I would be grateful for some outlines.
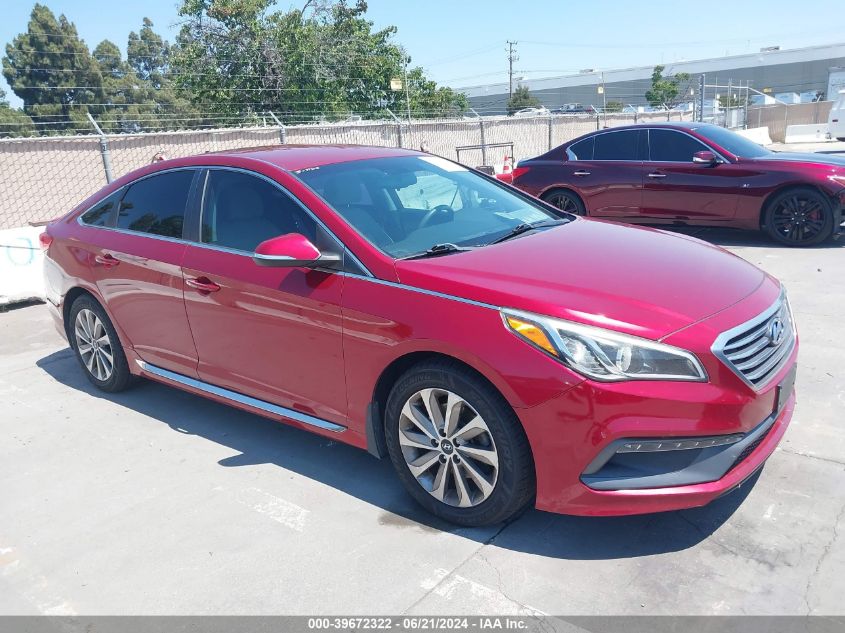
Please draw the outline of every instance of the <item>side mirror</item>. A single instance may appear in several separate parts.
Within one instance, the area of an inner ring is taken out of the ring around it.
[[[721,161],[713,152],[709,151],[699,151],[694,154],[692,160],[693,163],[710,165],[712,166],[720,163]]]
[[[269,239],[259,244],[253,254],[253,260],[258,266],[273,267],[303,267],[316,268],[321,267],[334,268],[339,266],[341,259],[339,254],[322,254],[314,244],[303,235],[296,233],[291,233]]]

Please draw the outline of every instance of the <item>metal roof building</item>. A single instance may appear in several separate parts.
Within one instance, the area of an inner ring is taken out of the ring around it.
[[[687,72],[691,77],[691,87],[697,86],[698,76],[705,73],[707,84],[746,84],[759,91],[774,94],[785,93],[828,92],[830,71],[845,68],[845,43],[785,50],[764,49],[759,52],[702,60],[665,63],[664,77]],[[618,101],[624,104],[646,105],[645,92],[650,88],[653,65],[632,68],[605,70],[586,70],[574,75],[514,81],[514,85],[524,85],[547,107],[551,108],[573,103],[600,107],[604,101]],[[469,97],[470,105],[482,114],[504,114],[508,95],[508,82],[457,88]],[[598,86],[605,85],[605,95],[598,94]]]

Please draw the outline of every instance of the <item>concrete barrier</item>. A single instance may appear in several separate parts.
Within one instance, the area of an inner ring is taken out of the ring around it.
[[[43,231],[43,227],[24,227],[14,229],[0,230],[0,306],[5,306],[12,303],[36,299],[44,299],[45,293],[43,275],[43,254],[41,250],[38,237]]]
[[[764,146],[772,144],[772,140],[770,137],[768,127],[760,127],[756,128],[740,129],[734,131],[738,134],[754,142]]]
[[[789,125],[786,129],[785,142],[790,143],[819,142],[830,140],[828,126],[827,122],[826,123],[812,124]]]

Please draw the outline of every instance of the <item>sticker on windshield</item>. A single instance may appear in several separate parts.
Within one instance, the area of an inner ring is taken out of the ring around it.
[[[449,172],[456,172],[469,171],[466,167],[436,156],[421,156],[420,159]]]

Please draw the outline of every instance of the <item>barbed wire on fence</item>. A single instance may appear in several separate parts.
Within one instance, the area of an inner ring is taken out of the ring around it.
[[[430,153],[457,160],[456,147],[477,146],[477,150],[462,153],[461,160],[472,166],[480,166],[485,158],[489,164],[503,162],[505,156],[482,148],[497,143],[513,143],[515,158],[525,158],[543,153],[560,144],[606,125],[613,126],[647,121],[690,120],[690,114],[679,112],[650,114],[561,115],[530,118],[496,117],[428,120],[362,121],[301,125],[219,126],[186,130],[176,129],[100,135],[89,126],[90,134],[0,139],[0,229],[12,228],[59,217],[107,183],[102,152],[107,151],[113,178],[117,178],[150,163],[156,154],[161,153],[168,158],[276,144],[358,144],[420,149],[424,143]]]

